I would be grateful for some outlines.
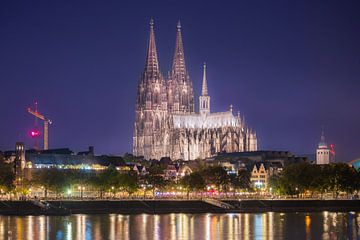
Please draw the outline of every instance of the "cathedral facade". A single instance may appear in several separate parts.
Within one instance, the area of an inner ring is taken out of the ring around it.
[[[229,111],[212,113],[208,92],[206,74],[206,67],[204,63],[201,95],[199,99],[199,111],[195,113],[195,103],[193,85],[186,68],[180,22],[177,26],[176,43],[171,72],[165,78],[160,70],[156,47],[153,21],[150,21],[150,32],[145,67],[140,80],[137,93],[133,142],[133,155],[142,156],[146,159],[159,159],[163,157],[169,157],[173,160],[181,159],[186,160],[204,159],[215,155],[220,152],[257,151],[257,140],[256,133],[248,128],[239,113],[234,116],[231,105]]]

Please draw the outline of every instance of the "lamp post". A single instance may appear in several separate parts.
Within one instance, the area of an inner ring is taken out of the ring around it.
[[[83,198],[83,192],[85,189],[85,187],[80,185],[79,187],[78,185],[78,189],[80,192],[80,198]]]

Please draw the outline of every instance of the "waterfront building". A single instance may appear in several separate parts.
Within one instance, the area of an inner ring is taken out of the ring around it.
[[[254,164],[252,169],[251,171],[251,175],[250,180],[253,187],[259,189],[266,189],[268,185],[269,174],[269,170],[267,164],[261,163],[258,163]]]
[[[309,158],[305,156],[299,156],[295,155],[289,151],[254,151],[250,152],[244,152],[222,153],[218,154],[215,158],[209,158],[206,162],[218,161],[223,162],[242,163],[247,165],[259,162],[262,162],[274,164],[279,164],[284,167],[290,164],[305,162],[309,162]],[[238,163],[238,168],[241,167]]]
[[[25,172],[24,170],[26,165],[25,154],[25,150],[24,143],[20,142],[17,142],[15,146],[15,156],[14,163],[15,181],[15,185],[17,186],[21,186],[23,182],[23,180],[25,176]]]
[[[283,170],[283,166],[278,162],[279,163],[273,162],[257,162],[251,167],[250,168],[251,173],[250,180],[253,187],[255,188],[264,190],[268,188],[269,183],[269,179],[271,176],[280,174]]]
[[[177,26],[176,43],[172,67],[170,73],[165,78],[160,70],[155,41],[154,25],[152,20],[150,26],[150,32],[145,67],[138,86],[135,113],[135,118],[133,140],[133,155],[142,156],[146,159],[160,159],[164,157],[169,157],[173,160],[181,159],[188,160],[203,159],[214,156],[220,152],[234,152],[257,151],[257,134],[247,126],[243,117],[238,113],[234,115],[232,105],[227,112],[211,112],[211,98],[208,92],[208,86],[206,74],[206,67],[204,63],[201,95],[199,99],[199,111],[195,112],[195,102],[193,84],[186,67],[180,22]]]
[[[4,152],[4,155],[6,162],[14,162],[14,169],[16,174],[24,174],[30,176],[30,173],[35,171],[38,169],[50,168],[67,169],[89,170],[93,170],[97,171],[106,169],[109,165],[119,168],[126,165],[123,159],[119,156],[109,156],[105,155],[97,156],[94,153],[94,148],[90,146],[88,151],[76,153],[67,148],[43,150],[33,150],[35,149],[25,150],[24,144],[20,143],[16,143],[15,151],[8,151]]]
[[[176,180],[178,179],[179,169],[179,165],[175,164],[168,164],[164,171],[164,178],[169,180],[174,179],[172,180]]]
[[[148,173],[146,167],[138,164],[135,164],[133,168],[133,172],[134,171],[139,175],[146,175]]]
[[[330,162],[330,150],[325,141],[324,131],[322,131],[321,138],[320,142],[319,143],[316,152],[316,164],[329,164]]]

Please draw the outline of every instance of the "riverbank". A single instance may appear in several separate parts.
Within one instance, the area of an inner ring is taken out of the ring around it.
[[[82,201],[66,200],[64,201],[46,201],[52,207],[52,211],[48,211],[40,206],[30,201],[0,201],[0,215],[45,215],[68,214],[103,214],[107,213],[126,214],[138,214],[142,213],[151,214],[180,213],[239,213],[270,212],[313,212],[320,211],[343,212],[350,212],[348,211],[360,212],[360,200],[236,200],[212,201],[190,200],[98,200],[84,200]],[[56,211],[56,209],[65,209],[68,211]]]

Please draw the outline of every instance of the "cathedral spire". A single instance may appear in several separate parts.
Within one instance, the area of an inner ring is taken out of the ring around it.
[[[150,24],[150,29],[148,47],[146,60],[145,67],[145,71],[148,75],[153,76],[158,76],[159,74],[159,66],[157,54],[155,39],[154,28],[154,21],[151,17]]]
[[[206,96],[208,95],[207,81],[206,76],[206,63],[204,63],[203,68],[203,76],[202,87],[202,91],[201,95]]]
[[[208,94],[207,84],[206,75],[206,65],[204,62],[203,69],[203,74],[202,91],[201,95],[199,98],[199,110],[200,114],[205,115],[210,114],[210,97]]]
[[[176,42],[175,51],[173,61],[172,71],[177,75],[178,74],[183,76],[185,78],[182,80],[185,80],[186,76],[186,72],[185,61],[183,45],[182,37],[181,32],[181,25],[179,20],[177,26],[177,31]]]
[[[322,127],[321,136],[321,138],[319,144],[318,143],[319,148],[327,148],[327,145],[325,141],[324,127]]]

